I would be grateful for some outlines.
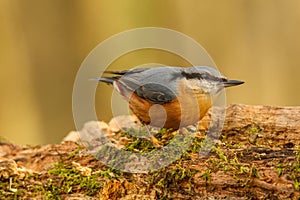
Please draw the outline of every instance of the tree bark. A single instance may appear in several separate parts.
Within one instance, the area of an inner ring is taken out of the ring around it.
[[[226,117],[221,135],[212,151],[203,156],[190,151],[181,158],[168,166],[158,171],[144,174],[122,173],[111,170],[108,174],[110,178],[102,177],[98,180],[103,185],[95,195],[89,196],[81,190],[75,190],[73,185],[74,193],[59,194],[64,198],[78,197],[94,199],[149,199],[300,199],[299,187],[300,183],[300,121],[300,107],[285,107],[238,105],[230,105],[226,112]],[[32,170],[37,173],[40,179],[49,179],[50,174],[46,171],[53,167],[53,163],[63,160],[66,163],[72,163],[73,168],[81,171],[88,168],[92,173],[101,170],[107,170],[108,168],[75,143],[66,141],[57,145],[49,145],[38,147],[19,147],[2,143],[0,147],[1,162],[0,179],[6,180],[7,176],[22,179],[21,174],[28,173]],[[119,131],[113,121],[108,125],[102,122],[97,124],[108,134],[115,134]],[[200,130],[207,130],[211,114],[207,114],[200,124]],[[120,120],[123,125],[132,125],[131,117],[124,117]],[[92,124],[85,127],[79,133],[83,131],[93,132],[95,128]],[[17,165],[8,164],[14,169],[10,171],[7,163],[3,165],[4,161],[17,162]],[[79,148],[82,149],[71,157],[70,153]],[[50,179],[54,180],[58,177],[51,175]],[[21,165],[23,169],[19,170]]]

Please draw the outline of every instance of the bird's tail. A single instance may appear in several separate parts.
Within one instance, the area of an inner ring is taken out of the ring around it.
[[[112,83],[117,79],[114,77],[103,77],[99,78],[93,78],[89,80],[93,80],[102,82],[106,83],[110,85],[114,84]]]

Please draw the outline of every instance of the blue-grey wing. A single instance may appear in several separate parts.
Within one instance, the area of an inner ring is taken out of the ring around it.
[[[177,94],[177,86],[176,82],[179,74],[180,73],[179,68],[167,67],[160,68],[153,68],[139,71],[138,73],[127,73],[122,76],[118,81],[120,83],[129,90],[133,92],[142,98],[155,103],[165,103],[170,102],[176,98]]]
[[[147,83],[149,84],[145,84],[139,87],[134,91],[138,96],[142,98],[150,101],[156,103],[165,103],[170,102],[175,99],[176,99],[176,93],[169,88],[163,85],[154,83]]]

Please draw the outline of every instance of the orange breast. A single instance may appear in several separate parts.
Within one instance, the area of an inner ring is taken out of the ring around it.
[[[201,120],[211,106],[211,99],[210,95],[206,94],[201,94],[199,91],[188,88],[184,84],[180,84],[178,90],[179,95],[172,101],[168,103],[158,104],[153,103],[141,98],[133,93],[129,100],[129,106],[132,111],[143,123],[148,124],[152,126],[177,129],[183,127],[194,124]]]

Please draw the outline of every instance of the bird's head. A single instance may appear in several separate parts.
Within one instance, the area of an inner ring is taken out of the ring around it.
[[[239,85],[245,83],[242,81],[236,80],[232,80],[228,79],[221,74],[220,72],[213,68],[205,66],[194,66],[196,67],[184,68],[181,74],[186,80],[188,87],[194,90],[198,90],[202,93],[212,94],[216,94],[220,92],[223,88]]]

